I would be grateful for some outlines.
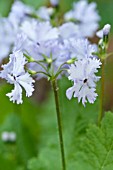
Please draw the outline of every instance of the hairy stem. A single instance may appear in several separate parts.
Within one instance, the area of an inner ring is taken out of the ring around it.
[[[104,76],[105,70],[105,59],[103,59],[101,60],[102,64],[101,77],[101,90],[100,103],[100,111],[98,119],[98,125],[100,125],[100,123],[104,115],[104,89],[105,83],[104,79],[105,75]]]
[[[55,78],[53,81],[52,79],[52,85],[54,93],[55,103],[56,107],[57,119],[58,126],[59,136],[60,148],[61,152],[62,166],[62,170],[66,170],[65,156],[64,147],[63,137],[62,128],[61,114],[59,104],[58,92],[57,81]]]

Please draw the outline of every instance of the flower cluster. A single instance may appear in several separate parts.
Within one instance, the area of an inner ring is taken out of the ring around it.
[[[11,50],[13,54],[10,54],[9,63],[2,65],[3,69],[0,74],[0,77],[6,79],[9,84],[14,84],[14,90],[7,94],[11,101],[18,103],[16,104],[22,103],[22,89],[24,88],[26,92],[26,96],[31,96],[34,90],[32,74],[37,78],[41,78],[43,76],[47,76],[51,80],[54,78],[61,78],[62,74],[69,75],[69,80],[73,81],[73,86],[67,90],[66,95],[70,100],[74,93],[74,97],[78,97],[78,101],[82,100],[83,106],[88,101],[92,104],[95,100],[97,95],[95,91],[96,83],[99,79],[95,74],[100,67],[101,63],[97,56],[93,55],[96,54],[98,49],[96,45],[89,42],[86,38],[93,36],[98,27],[98,22],[100,18],[96,10],[96,4],[92,3],[88,4],[87,0],[82,0],[78,2],[73,4],[73,9],[65,14],[62,19],[66,22],[64,23],[53,24],[59,20],[55,15],[58,11],[59,0],[50,0],[51,6],[50,8],[45,6],[41,7],[37,10],[33,8],[26,5],[19,1],[15,1],[9,14],[8,18],[1,18],[0,31],[0,46],[1,50],[0,57],[0,61],[8,55]]]

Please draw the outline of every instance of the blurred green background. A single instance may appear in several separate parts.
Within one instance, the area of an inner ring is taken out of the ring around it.
[[[54,104],[53,95],[50,91],[51,88],[49,83],[45,80],[41,80],[35,84],[36,89],[33,96],[29,99],[24,98],[24,103],[19,106],[10,102],[8,98],[5,94],[9,92],[13,88],[9,85],[6,85],[5,82],[1,82],[0,89],[0,135],[4,131],[12,131],[16,132],[17,136],[17,142],[13,144],[7,143],[9,144],[4,144],[1,140],[1,135],[0,138],[0,170],[25,170],[27,166],[28,160],[32,158],[37,156],[40,149],[44,144],[48,137],[52,135],[53,137],[49,139],[56,140],[56,134],[55,108]],[[62,112],[65,117],[64,122],[64,127],[68,126],[70,131],[72,127],[70,127],[73,121],[77,122],[75,127],[79,126],[79,120],[85,116],[88,121],[96,121],[97,113],[95,112],[99,109],[98,102],[99,98],[94,105],[88,105],[87,114],[83,115],[84,110],[83,106],[77,102],[74,98],[72,101],[68,101],[65,96],[65,91],[70,85],[66,78],[63,78],[63,81],[59,81],[60,91],[59,89],[60,95],[60,100],[62,108]],[[95,1],[90,0],[90,2],[97,2],[97,8],[101,17],[100,28],[102,28],[104,24],[108,23],[112,25],[109,47],[109,52],[113,52],[113,0],[93,0]],[[107,59],[106,63],[105,74],[105,110],[113,110],[113,55]],[[7,16],[10,10],[13,0],[0,0],[0,12],[1,16]],[[37,8],[42,5],[50,4],[47,0],[23,0],[26,4],[31,5]],[[70,9],[72,5],[73,0],[60,0],[60,9],[62,13]],[[86,127],[88,123],[86,122],[82,122],[81,135],[83,130],[82,128]],[[92,40],[93,42],[97,42],[97,38],[94,37]],[[74,119],[73,118],[75,114],[74,109],[76,110],[76,115]],[[67,136],[64,138],[68,138],[67,132],[66,130],[65,132]],[[50,140],[47,145],[51,146],[50,145]],[[44,153],[47,157],[47,152],[46,155],[44,149]],[[66,144],[68,146],[68,140]],[[54,142],[55,146],[55,141]]]

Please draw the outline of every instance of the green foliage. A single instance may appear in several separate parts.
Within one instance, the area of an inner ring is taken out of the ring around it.
[[[81,150],[77,153],[75,163],[75,169],[82,170],[86,169],[91,170],[111,170],[113,167],[113,132],[112,134],[113,128],[113,113],[109,112],[107,112],[102,122],[100,127],[98,127],[95,125],[90,125],[90,126],[87,130],[86,136],[84,138],[83,143],[81,147]]]
[[[22,0],[24,3],[35,7],[35,8],[39,8],[38,7],[43,5],[47,5],[48,1],[49,0]]]
[[[9,131],[14,131],[17,135],[17,139],[16,143],[5,143],[1,140],[1,136],[0,139],[0,168],[6,170],[23,170],[26,166],[28,158],[29,159],[37,154],[37,145],[39,133],[39,128],[37,121],[37,112],[39,112],[39,110],[37,106],[28,100],[25,99],[23,105],[18,105],[11,103],[5,94],[9,91],[10,91],[12,87],[8,85],[2,84],[0,90],[0,104],[1,102],[0,109],[0,123],[1,121],[0,130],[0,137],[2,132],[6,131],[11,132]]]
[[[65,145],[66,150],[67,170],[74,170],[72,169],[83,170],[85,169],[90,170],[111,170],[113,166],[113,119],[113,115],[111,112],[107,112],[102,122],[100,127],[99,127],[95,124],[90,125],[88,129],[83,120],[79,121],[78,125],[79,126],[73,130],[76,132],[70,135],[68,130],[68,136],[65,132],[65,139],[67,135],[68,139],[68,140],[73,141],[69,143],[71,144],[70,146],[68,141],[68,145],[68,146]],[[28,169],[31,170],[53,170],[51,169],[59,170],[61,166],[61,165],[57,164],[60,162],[60,151],[57,145],[51,140],[56,136],[51,136],[48,132],[48,138],[45,143],[47,145],[40,149],[38,157],[36,158],[31,159],[28,164]],[[81,126],[83,121],[84,122],[83,126]],[[70,140],[69,136],[72,136]],[[87,131],[85,132],[86,127]],[[79,127],[80,124],[81,127]]]
[[[29,100],[24,96],[24,101],[22,105],[18,105],[13,103],[9,101],[9,99],[6,95],[10,90],[11,92],[12,86],[13,85],[6,84],[2,84],[0,88],[0,105],[1,103],[0,110],[0,123],[2,123],[7,116],[8,115],[11,113],[15,113],[19,115],[17,116],[20,116],[22,121],[25,125],[27,127],[28,127],[31,132],[36,137],[37,137],[38,129],[37,116],[37,112],[40,112],[39,107],[37,107],[34,103]]]
[[[0,135],[1,137],[1,133],[5,131],[12,132],[12,131],[15,132],[17,137],[16,142],[12,143],[8,142],[2,142],[4,141],[0,140],[0,147],[1,148],[0,153],[0,158],[1,156],[0,163],[0,167],[3,169],[4,166],[9,166],[10,169],[11,169],[10,165],[11,167],[12,165],[12,169],[16,170],[15,169],[19,164],[21,165],[25,165],[27,162],[27,160],[36,154],[36,145],[34,141],[35,141],[33,136],[30,134],[29,130],[25,127],[21,121],[21,120],[18,115],[14,114],[10,114],[6,119],[4,123],[0,126]],[[9,165],[6,164],[6,159],[8,163],[9,161]],[[7,169],[6,167],[5,169]]]

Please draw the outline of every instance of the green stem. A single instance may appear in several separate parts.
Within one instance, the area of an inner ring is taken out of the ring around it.
[[[58,126],[59,136],[60,148],[61,152],[62,166],[62,170],[66,170],[65,156],[64,147],[63,136],[62,129],[62,125],[61,116],[59,104],[58,92],[57,81],[58,80],[54,79],[52,81],[52,85],[54,93],[55,102],[56,106],[57,120]]]
[[[33,62],[34,62],[38,64],[47,72],[48,72],[47,68],[41,63],[38,61],[34,60]]]
[[[105,79],[104,81],[105,73],[104,75],[105,71],[105,59],[103,59],[101,60],[102,64],[101,77],[101,90],[100,103],[100,111],[98,119],[98,125],[100,125],[100,123],[104,115],[104,93]]]

